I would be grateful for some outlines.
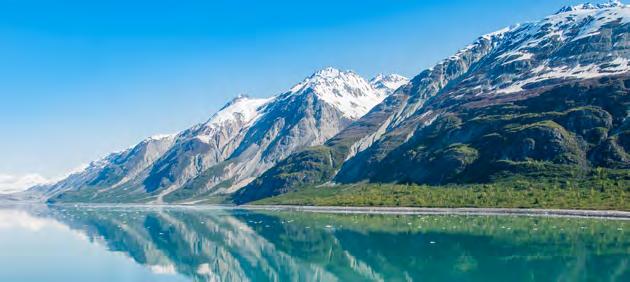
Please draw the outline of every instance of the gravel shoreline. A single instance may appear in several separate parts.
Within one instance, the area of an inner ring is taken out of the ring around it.
[[[429,214],[445,214],[468,215],[508,215],[531,216],[579,217],[602,218],[630,220],[630,212],[620,211],[588,210],[543,209],[524,209],[502,208],[424,208],[402,207],[348,207],[326,206],[298,206],[276,205],[243,205],[236,207],[248,210],[271,210],[294,211],[307,212],[330,213],[363,214],[391,214],[406,215]]]

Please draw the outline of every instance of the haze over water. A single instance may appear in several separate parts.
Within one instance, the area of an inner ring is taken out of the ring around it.
[[[621,220],[498,216],[415,215],[348,215],[271,211],[261,212],[216,208],[116,208],[19,206],[0,208],[0,281],[506,281],[630,281],[630,222]]]

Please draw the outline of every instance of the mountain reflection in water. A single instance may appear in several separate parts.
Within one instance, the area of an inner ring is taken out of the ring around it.
[[[105,245],[108,250],[124,253],[137,263],[157,272],[176,272],[193,281],[507,281],[630,281],[630,222],[620,220],[499,216],[414,215],[350,215],[275,211],[257,212],[217,208],[193,208],[85,207],[51,206],[28,210],[35,217],[52,219],[86,235],[91,242]]]

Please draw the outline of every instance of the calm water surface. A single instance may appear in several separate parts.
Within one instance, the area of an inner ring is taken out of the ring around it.
[[[215,281],[630,281],[630,222],[622,220],[497,216],[415,215],[411,216],[379,215],[343,215],[276,211],[253,212],[216,208],[167,208],[6,206],[0,208],[0,281]]]

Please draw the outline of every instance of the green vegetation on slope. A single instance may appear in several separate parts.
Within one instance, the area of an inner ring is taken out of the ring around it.
[[[439,207],[448,208],[463,207],[486,208],[531,208],[621,210],[630,211],[630,173],[626,171],[611,171],[599,169],[586,177],[565,179],[509,177],[492,183],[482,184],[453,184],[441,186],[381,184],[358,184],[323,187],[311,187],[295,190],[289,193],[256,201],[252,204],[310,205],[319,206],[380,206],[403,207]]]

